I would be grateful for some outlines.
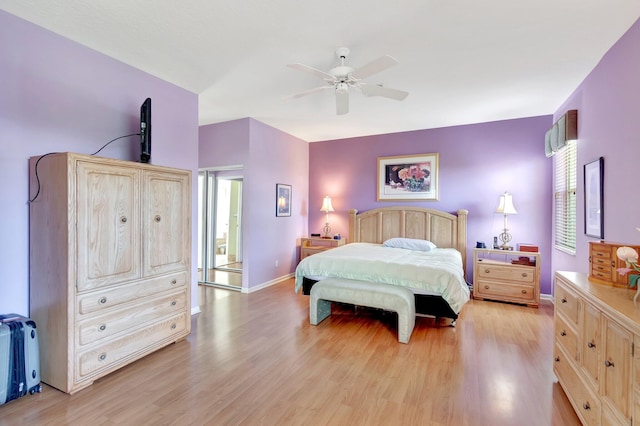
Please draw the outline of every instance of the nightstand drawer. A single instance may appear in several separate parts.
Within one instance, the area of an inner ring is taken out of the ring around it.
[[[305,248],[301,253],[301,258],[303,259],[314,254],[316,254],[328,250],[325,248],[316,249],[314,248]]]
[[[533,283],[535,278],[535,269],[531,267],[527,267],[521,266],[517,267],[513,267],[507,264],[498,265],[487,261],[479,260],[478,265],[478,269],[479,277],[488,279],[513,281],[525,283]]]
[[[499,282],[483,280],[477,280],[477,290],[475,287],[474,289],[479,297],[494,298],[509,301],[515,301],[519,303],[529,303],[534,302],[536,298],[534,286],[530,285],[523,285],[512,283]]]

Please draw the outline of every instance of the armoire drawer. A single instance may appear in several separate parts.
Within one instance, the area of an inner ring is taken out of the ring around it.
[[[78,354],[76,365],[77,382],[98,371],[109,369],[116,365],[121,366],[153,351],[175,337],[177,339],[186,335],[187,323],[190,319],[184,312],[179,315],[168,318],[144,328],[138,329],[125,336],[106,342],[102,345],[83,353]]]
[[[161,297],[141,299],[134,305],[129,304],[127,308],[114,310],[104,315],[97,316],[93,316],[79,322],[78,329],[79,346],[86,345],[102,339],[107,338],[123,331],[136,328],[151,321],[165,317],[173,312],[180,310],[184,310],[186,305],[186,289],[180,292],[167,295]]]
[[[131,284],[122,285],[108,289],[99,290],[81,294],[77,296],[78,312],[81,315],[97,312],[103,310],[144,297],[150,296],[166,290],[184,288],[187,284],[187,272],[162,276],[146,280],[137,281]]]

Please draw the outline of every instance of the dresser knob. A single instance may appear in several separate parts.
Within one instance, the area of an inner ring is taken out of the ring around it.
[[[106,304],[107,300],[107,298],[106,297],[102,297],[99,299],[99,303],[102,304]]]
[[[590,410],[590,406],[588,402],[584,402],[586,403],[583,403],[583,409],[586,410]]]
[[[106,353],[101,353],[98,357],[99,361],[105,361],[107,357]]]
[[[177,326],[174,322],[171,326],[172,331],[174,328],[175,330]]]
[[[489,290],[490,287],[487,285],[486,285],[483,287],[487,290]]]
[[[586,345],[590,348],[594,348],[596,347],[595,343],[591,342],[590,342]]]
[[[562,298],[561,301],[562,304],[567,303],[567,299],[566,298]]]
[[[106,324],[103,324],[99,326],[99,331],[105,331],[106,329]]]
[[[491,272],[490,271],[489,269],[485,269],[485,273],[487,274]]]
[[[121,217],[120,221],[122,222],[120,223],[125,223],[127,222],[127,218],[123,216],[124,217]]]
[[[606,361],[604,363],[606,367],[614,367],[614,363],[608,360],[604,360]]]
[[[560,357],[558,356],[555,357],[555,362],[560,362]]]
[[[178,280],[174,279],[172,281],[171,279],[171,284],[174,285],[178,282],[176,281]]]
[[[172,301],[171,302],[171,306],[174,306],[178,303],[174,300]]]
[[[522,273],[522,275],[521,273],[522,277],[526,277],[529,275],[526,273]]]
[[[523,289],[522,291],[521,289],[521,293],[523,294],[527,294],[527,291]]]
[[[161,220],[161,216],[157,215],[154,217],[154,219],[156,222],[160,222]]]
[[[560,335],[564,337],[564,336],[568,335],[565,333],[567,332],[563,330],[560,334]]]

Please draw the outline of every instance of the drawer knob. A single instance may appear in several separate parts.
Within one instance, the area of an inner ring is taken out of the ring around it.
[[[155,222],[159,222],[161,221],[161,217],[160,215],[156,215],[154,218]]]
[[[526,278],[528,275],[526,272],[523,272],[521,275]]]
[[[604,360],[606,361],[604,363],[606,367],[614,367],[614,363],[608,360]]]
[[[483,287],[487,290],[489,290],[490,287],[487,285],[486,285]]]
[[[171,326],[172,331],[174,328],[175,330],[177,326],[174,322]]]
[[[171,279],[171,284],[174,285],[178,282],[176,281],[178,280],[174,279],[172,281]]]
[[[586,345],[590,348],[594,348],[596,347],[595,343],[593,343],[592,341],[590,342]]]
[[[489,269],[485,269],[485,273],[488,273],[486,274],[490,273],[490,270]]]
[[[555,362],[560,362],[560,357],[558,356],[555,357]]]
[[[522,291],[521,289],[521,293],[523,294],[527,294],[527,291],[523,289]]]
[[[105,361],[107,357],[107,354],[105,353],[101,353],[98,357],[99,361]]]
[[[174,300],[172,301],[171,302],[171,306],[174,306],[178,303]]]
[[[99,331],[105,331],[106,329],[106,324],[101,324],[99,327]]]
[[[567,303],[567,299],[566,298],[562,298],[561,301],[562,304]]]
[[[126,223],[127,221],[127,217],[123,216],[122,218],[121,216],[121,220],[120,218],[121,223]]]
[[[104,296],[100,298],[99,301],[100,304],[106,304],[107,301],[107,297],[104,297]]]
[[[582,406],[584,410],[590,410],[591,407],[590,406],[588,402],[583,403],[583,406]]]
[[[567,332],[563,330],[560,334],[560,335],[564,337],[564,336],[568,335],[565,333]]]

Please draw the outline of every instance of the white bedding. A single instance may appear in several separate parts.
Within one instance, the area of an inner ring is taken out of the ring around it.
[[[303,277],[315,279],[330,277],[335,277],[405,286],[417,294],[441,295],[457,315],[469,298],[470,293],[464,278],[461,255],[457,250],[448,248],[437,248],[428,252],[407,250],[399,248],[385,247],[379,244],[363,243],[352,243],[312,255],[302,260],[296,270],[296,293],[302,286]]]

